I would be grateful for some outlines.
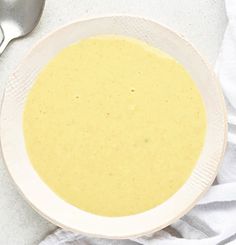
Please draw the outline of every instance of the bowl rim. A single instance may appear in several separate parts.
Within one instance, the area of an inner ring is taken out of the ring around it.
[[[2,139],[2,109],[4,105],[7,85],[5,86],[2,99],[0,117],[1,115],[0,124],[0,141],[3,160],[8,171],[14,183],[18,190],[31,207],[35,210],[42,216],[54,224],[64,229],[80,233],[86,235],[103,238],[112,239],[122,239],[133,238],[149,234],[162,229],[178,220],[181,217],[191,210],[199,200],[208,190],[212,184],[216,176],[223,158],[227,143],[227,133],[228,129],[227,118],[227,111],[225,102],[221,87],[218,79],[212,68],[206,61],[200,53],[194,46],[191,42],[187,40],[184,36],[174,31],[170,28],[165,25],[161,24],[155,20],[151,18],[143,17],[138,15],[122,14],[110,14],[108,15],[97,15],[92,17],[84,18],[80,18],[76,20],[70,22],[57,28],[43,37],[38,40],[27,52],[25,56],[21,59],[19,63],[16,67],[8,80],[9,83],[12,79],[12,75],[14,78],[14,73],[21,68],[22,64],[30,57],[32,51],[40,44],[45,40],[54,35],[58,32],[71,26],[79,23],[93,20],[97,20],[109,18],[120,17],[118,18],[126,17],[140,19],[144,21],[150,22],[160,27],[166,31],[176,36],[184,42],[196,53],[199,58],[204,64],[212,78],[214,84],[218,91],[218,95],[220,99],[223,110],[223,115],[224,121],[223,125],[224,129],[224,137],[223,141],[222,150],[213,174],[211,179],[204,190],[192,201],[191,205],[186,206],[180,213],[167,222],[162,225],[152,229],[137,233],[123,236],[121,235],[116,236],[112,236],[104,234],[97,234],[85,232],[69,227],[61,223],[55,218],[50,217],[37,208],[28,198],[23,191],[18,185],[14,178],[13,174],[9,168],[8,164],[5,158],[4,149]],[[123,217],[129,217],[128,215]],[[115,217],[110,219],[117,218]]]

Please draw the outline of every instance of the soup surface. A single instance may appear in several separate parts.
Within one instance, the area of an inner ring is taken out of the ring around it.
[[[138,213],[151,209],[167,200],[181,187],[190,175],[200,154],[204,141],[206,126],[205,110],[202,99],[192,79],[182,65],[172,58],[158,50],[140,41],[120,36],[99,36],[86,39],[64,49],[41,71],[26,101],[23,121],[25,141],[29,157],[33,166],[42,179],[56,194],[69,203],[81,209],[95,214],[107,216],[124,216]]]

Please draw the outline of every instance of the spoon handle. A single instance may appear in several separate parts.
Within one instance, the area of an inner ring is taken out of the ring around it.
[[[1,31],[2,30],[3,38],[2,42],[0,44],[0,55],[1,55],[8,45],[9,43],[9,42],[13,39],[7,36],[5,36],[3,29],[4,28],[1,28],[1,26],[0,25]]]

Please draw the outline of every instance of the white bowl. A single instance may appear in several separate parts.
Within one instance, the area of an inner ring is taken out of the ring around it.
[[[38,42],[21,63],[11,77],[7,85],[2,106],[1,123],[1,142],[4,159],[11,175],[20,191],[32,206],[43,216],[55,224],[69,230],[75,231],[95,236],[110,238],[123,238],[139,236],[159,230],[172,223],[189,211],[212,183],[216,175],[226,144],[226,134],[227,128],[225,103],[216,78],[213,72],[206,64],[199,54],[190,44],[177,34],[162,26],[152,21],[136,17],[124,16],[111,16],[77,21],[54,32]],[[207,115],[207,130],[205,143],[199,159],[190,177],[179,191],[164,203],[143,213],[124,217],[103,217],[85,212],[65,202],[52,192],[40,178],[33,168],[27,155],[24,139],[22,124],[22,113],[26,97],[35,80],[36,76],[42,67],[61,49],[83,38],[103,34],[109,34],[129,36],[142,40],[162,50],[172,56],[185,66],[195,81],[204,101]]]

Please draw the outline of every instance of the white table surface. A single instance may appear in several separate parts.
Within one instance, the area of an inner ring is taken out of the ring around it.
[[[195,45],[211,64],[214,64],[217,56],[227,21],[225,14],[224,4],[224,0],[125,0],[47,0],[46,6],[40,24],[31,35],[26,38],[13,42],[0,58],[0,97],[8,77],[14,69],[21,59],[35,42],[51,31],[73,20],[80,18],[103,15],[103,14],[122,13],[148,17],[153,19],[168,26],[172,29],[182,34]],[[56,228],[56,227],[39,216],[23,199],[18,193],[7,172],[2,160],[2,156],[0,156],[0,245],[31,245],[36,244],[48,234]]]

